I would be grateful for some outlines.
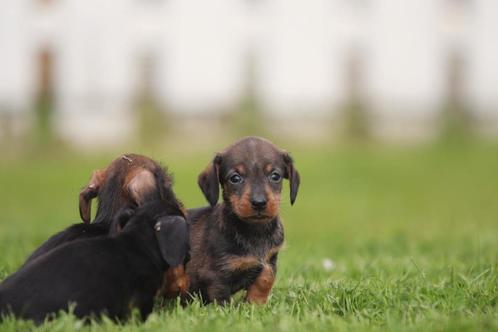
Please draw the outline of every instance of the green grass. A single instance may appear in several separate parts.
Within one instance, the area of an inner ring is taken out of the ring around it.
[[[490,144],[469,144],[459,147],[432,146],[403,148],[385,147],[286,147],[292,151],[302,178],[302,184],[295,207],[288,204],[288,187],[285,188],[282,213],[286,230],[286,248],[281,252],[276,285],[268,305],[261,307],[244,304],[239,295],[227,307],[193,305],[184,309],[177,305],[159,306],[144,324],[134,320],[122,325],[106,321],[86,326],[67,314],[38,328],[49,331],[88,330],[96,331],[205,330],[213,331],[308,330],[410,330],[465,331],[498,330],[498,146]],[[0,163],[0,280],[15,271],[29,253],[51,234],[71,223],[78,222],[77,195],[92,170],[106,165],[113,157],[64,156],[57,158],[40,157]],[[196,183],[196,176],[206,165],[215,149],[197,153],[164,149],[150,155],[170,166],[175,175],[175,191],[189,208],[205,203]],[[8,319],[0,324],[0,331],[19,331],[33,328],[30,323]],[[323,260],[332,260],[332,269],[325,269]]]

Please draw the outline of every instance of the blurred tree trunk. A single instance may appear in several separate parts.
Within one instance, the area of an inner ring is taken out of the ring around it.
[[[347,98],[345,103],[342,107],[341,113],[343,124],[343,130],[342,135],[347,141],[360,142],[366,141],[370,138],[369,119],[367,107],[364,101],[363,88],[363,63],[359,51],[353,50],[350,54],[347,60],[346,71],[346,84]]]
[[[471,115],[466,106],[465,97],[465,89],[464,85],[465,81],[465,63],[463,58],[454,52],[450,56],[448,61],[447,82],[447,97],[442,109],[441,120],[441,134],[443,141],[460,141],[463,139],[467,139],[472,136],[473,122]]]
[[[45,146],[52,142],[54,138],[52,124],[52,120],[54,105],[54,55],[50,49],[42,49],[39,53],[37,59],[38,78],[34,109],[35,113],[35,144]]]

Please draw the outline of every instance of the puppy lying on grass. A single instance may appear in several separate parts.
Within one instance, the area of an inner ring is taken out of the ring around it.
[[[177,267],[182,265],[188,252],[188,230],[180,204],[176,201],[152,200],[136,210],[124,209],[117,218],[116,223],[123,230],[115,236],[76,240],[60,246],[26,264],[0,284],[0,313],[33,320],[38,323],[62,310],[66,310],[74,304],[74,314],[80,318],[95,316],[106,314],[112,319],[123,320],[127,318],[133,308],[137,308],[143,320],[151,313],[155,296],[161,286],[164,272],[170,267]]]
[[[134,154],[128,154],[115,159],[106,169],[94,171],[90,181],[80,193],[79,202],[80,215],[84,223],[75,224],[52,236],[32,253],[26,263],[65,243],[78,239],[114,234],[119,230],[115,221],[117,212],[127,208],[134,208],[147,202],[147,197],[154,199],[162,198],[166,200],[177,200],[171,190],[172,182],[170,177],[160,165],[150,158]],[[98,197],[98,207],[94,222],[90,224],[91,212],[91,199]]]
[[[94,171],[89,182],[80,193],[79,200],[79,208],[81,217],[84,223],[72,225],[51,237],[32,253],[25,263],[26,264],[62,245],[80,239],[91,238],[116,234],[120,229],[116,214],[120,211],[137,208],[152,200],[162,200],[166,202],[177,202],[180,209],[185,211],[172,190],[172,179],[165,169],[155,161],[145,156],[134,154],[127,154],[116,158],[106,169]],[[161,292],[166,297],[174,297],[179,294],[187,292],[188,284],[183,265],[181,265],[173,269],[169,269],[165,274],[163,287]],[[94,222],[90,224],[91,212],[91,200],[97,196],[98,201],[98,207]]]

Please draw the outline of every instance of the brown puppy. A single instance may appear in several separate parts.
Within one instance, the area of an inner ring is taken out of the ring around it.
[[[90,223],[91,213],[91,200],[96,197],[98,198],[98,207],[94,222],[112,223],[110,231],[112,233],[119,231],[119,226],[114,221],[116,214],[124,208],[136,208],[153,199],[164,199],[165,193],[172,187],[172,182],[171,178],[163,168],[155,161],[145,156],[134,154],[127,154],[121,156],[113,161],[107,168],[94,171],[88,184],[80,193],[79,198],[79,207],[81,219],[86,223]]]
[[[121,211],[128,209],[134,210],[148,202],[155,200],[161,200],[167,202],[176,202],[177,200],[172,190],[172,180],[168,173],[155,161],[145,156],[134,154],[127,154],[117,158],[105,169],[94,171],[89,182],[81,192],[79,196],[79,211],[84,224],[75,224],[56,234],[44,243],[28,258],[27,263],[63,244],[81,239],[115,234],[121,230],[118,215]],[[188,286],[185,283],[184,267],[181,265],[173,269],[168,270],[165,277],[170,276],[164,290],[165,293],[170,287],[181,292],[186,292]],[[91,200],[96,196],[98,200],[98,206],[95,219],[91,224]],[[183,206],[179,203],[183,213],[185,214]]]
[[[277,257],[284,240],[283,227],[279,217],[280,196],[283,177],[290,180],[290,200],[292,205],[296,198],[300,181],[300,177],[288,153],[279,149],[267,140],[256,137],[248,137],[238,141],[223,152],[216,155],[214,159],[199,176],[198,183],[211,207],[189,210],[191,258],[187,266],[187,274],[190,280],[190,292],[200,294],[204,302],[208,303],[213,301],[222,302],[229,300],[230,296],[240,290],[247,290],[246,300],[253,303],[266,303],[275,279]],[[223,189],[223,203],[217,204],[220,184]]]

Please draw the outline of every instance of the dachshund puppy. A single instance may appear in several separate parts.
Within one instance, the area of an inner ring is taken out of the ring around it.
[[[128,154],[115,159],[106,169],[94,171],[89,183],[81,192],[79,198],[79,206],[80,214],[83,224],[75,224],[54,235],[45,242],[30,255],[26,263],[63,244],[77,239],[88,238],[116,233],[119,229],[118,224],[113,223],[117,212],[125,208],[132,208],[143,205],[146,201],[145,196],[148,195],[155,199],[161,197],[176,200],[171,190],[172,183],[171,179],[159,164],[147,157],[133,154]],[[90,224],[91,212],[91,199],[98,197],[98,208],[94,222]]]
[[[174,194],[171,188],[173,182],[170,175],[155,161],[145,156],[134,154],[128,154],[115,159],[106,169],[94,171],[89,183],[81,192],[79,198],[79,205],[80,215],[84,223],[73,225],[54,235],[33,252],[24,264],[27,264],[46,253],[64,244],[75,240],[115,234],[121,229],[116,216],[119,211],[129,208],[133,209],[142,206],[148,201],[160,199],[166,202],[173,201],[178,203],[181,209],[185,211],[183,207]],[[168,270],[164,277],[164,283],[162,293],[167,297],[173,297],[181,293],[186,293],[188,289],[188,280],[185,275],[184,266],[179,266]],[[98,208],[94,222],[90,224],[91,210],[91,199],[98,197]]]
[[[136,210],[126,209],[118,219],[119,226],[124,228],[121,233],[111,236],[71,241],[58,247],[30,262],[0,284],[0,314],[13,314],[17,317],[33,320],[38,323],[62,310],[68,310],[69,306],[74,305],[74,313],[78,318],[95,317],[104,314],[115,320],[126,320],[133,308],[137,308],[144,320],[150,314],[153,308],[154,297],[161,286],[163,275],[167,268],[181,266],[188,252],[188,229],[180,204],[175,200],[152,200]]]
[[[284,177],[290,181],[290,200],[292,205],[296,198],[300,181],[299,175],[288,153],[279,149],[267,140],[256,137],[247,137],[233,144],[223,152],[216,155],[214,159],[199,176],[198,184],[211,206],[189,211],[191,258],[186,267],[190,283],[190,292],[200,294],[205,303],[216,301],[223,303],[240,290],[246,290],[246,300],[253,303],[266,303],[272,287],[277,269],[277,257],[284,240],[284,233],[279,214],[280,194]],[[220,184],[223,190],[223,203],[217,204]]]

